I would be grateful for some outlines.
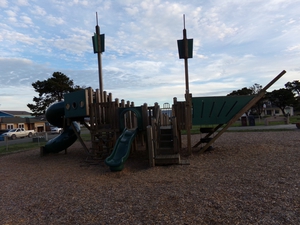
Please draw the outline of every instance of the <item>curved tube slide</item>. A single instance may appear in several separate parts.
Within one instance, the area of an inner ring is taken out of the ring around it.
[[[114,147],[112,154],[108,157],[106,158],[105,163],[109,166],[111,171],[120,171],[124,168],[124,164],[126,160],[127,160],[130,153],[131,145],[137,133],[138,129],[130,130],[129,130],[125,128],[123,132],[118,139]]]
[[[48,141],[44,147],[45,154],[46,153],[57,153],[66,149],[70,146],[77,140],[77,136],[72,128],[72,126],[69,126],[64,129],[62,133],[56,137]],[[64,102],[62,101],[63,102],[58,102],[53,104],[47,109],[46,114],[46,118],[49,123],[55,126],[60,127],[64,127]],[[80,127],[78,123],[74,121],[72,123],[74,124],[77,133],[80,133]]]

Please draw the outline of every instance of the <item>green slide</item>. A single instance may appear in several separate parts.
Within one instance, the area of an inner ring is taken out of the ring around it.
[[[65,126],[65,128],[61,134],[54,138],[48,141],[44,147],[45,154],[46,153],[57,153],[66,149],[74,143],[77,139],[77,137],[74,131],[71,126]],[[58,102],[53,104],[47,109],[46,114],[46,118],[49,123],[55,126],[60,127],[64,127],[64,102],[62,101],[63,102]],[[76,122],[72,122],[76,129],[76,133],[80,133],[80,127],[78,123]]]
[[[114,147],[112,154],[108,157],[106,158],[105,163],[109,166],[111,171],[120,171],[124,168],[124,164],[128,157],[130,153],[131,145],[137,133],[138,129],[130,130],[126,128],[125,128],[123,132],[118,139]]]

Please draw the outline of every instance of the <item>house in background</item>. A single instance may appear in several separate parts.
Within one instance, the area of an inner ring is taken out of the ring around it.
[[[277,107],[267,106],[265,107],[264,107],[262,115],[267,116],[282,116],[283,114],[280,108]],[[284,109],[285,113],[289,115],[289,116],[293,116],[294,115],[294,111],[293,107],[292,107],[289,106]]]
[[[3,110],[1,111],[0,112],[0,130],[5,130],[17,128],[23,128],[26,130],[34,130],[37,132],[41,132],[46,131],[45,126],[45,121],[42,121],[39,119],[34,118],[29,112],[23,111],[13,111]]]

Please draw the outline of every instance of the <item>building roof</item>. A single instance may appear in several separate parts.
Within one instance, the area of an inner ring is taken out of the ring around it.
[[[41,121],[38,119],[33,118],[29,118],[13,117],[0,117],[0,123],[6,123],[4,124],[11,123],[32,123],[43,122],[45,121]]]
[[[23,117],[21,118],[29,117],[33,117],[30,112],[24,111],[19,111],[5,110],[1,110],[0,113],[0,117]]]

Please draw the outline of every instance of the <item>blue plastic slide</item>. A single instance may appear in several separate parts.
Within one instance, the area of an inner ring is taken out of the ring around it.
[[[125,128],[123,132],[118,139],[114,147],[112,154],[108,157],[106,158],[105,163],[109,166],[111,171],[120,171],[124,168],[124,164],[128,157],[130,153],[131,145],[137,133],[138,129],[130,130]]]
[[[77,136],[72,128],[72,126],[69,126],[64,129],[62,133],[56,137],[48,141],[44,147],[44,152],[47,153],[57,153],[66,149],[70,146],[77,140]],[[55,126],[60,127],[64,127],[64,102],[62,101],[63,102],[58,102],[53,104],[47,109],[46,114],[46,118],[49,123]],[[76,129],[76,133],[80,133],[80,127],[78,123],[76,122],[72,122]]]

